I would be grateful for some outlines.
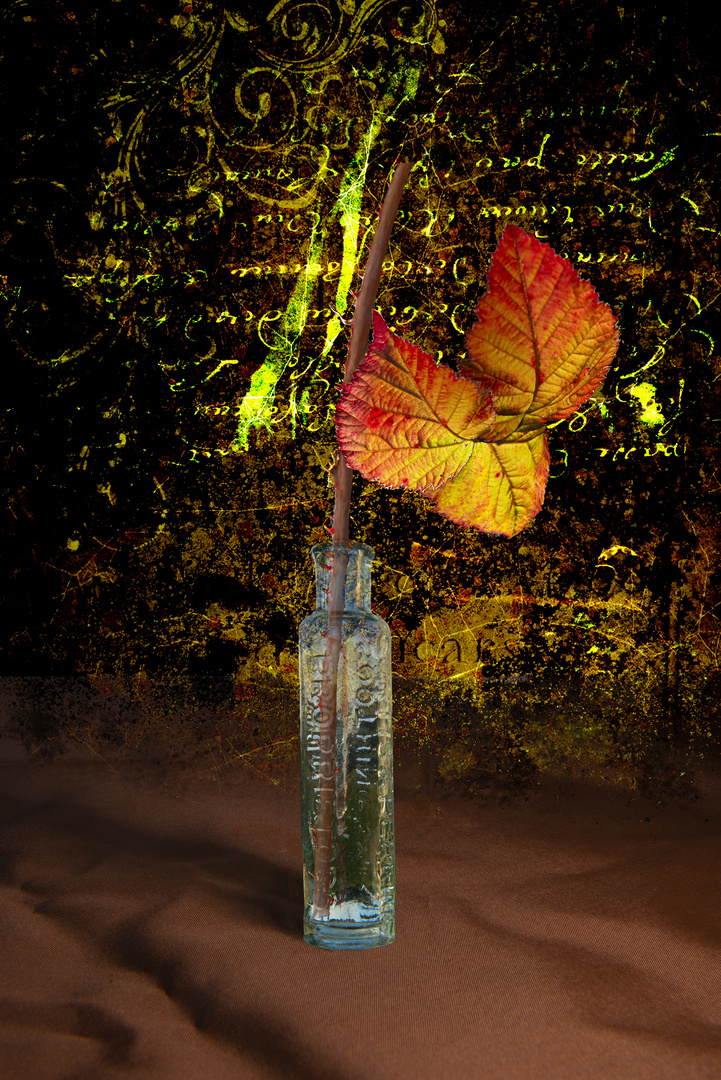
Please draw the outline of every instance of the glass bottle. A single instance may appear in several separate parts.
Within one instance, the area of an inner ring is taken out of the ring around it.
[[[360,949],[389,944],[395,939],[395,870],[391,659],[391,633],[386,623],[370,611],[372,547],[354,542],[329,542],[312,547],[316,578],[316,610],[299,625],[300,724],[304,909],[304,941],[326,949]],[[314,896],[321,767],[321,695],[324,674],[328,669],[329,588],[333,559],[347,558],[344,612],[342,616],[337,678],[335,744],[333,796],[327,914],[314,912]]]

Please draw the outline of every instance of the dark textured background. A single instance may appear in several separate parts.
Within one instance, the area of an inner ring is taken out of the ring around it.
[[[479,793],[505,778],[521,786],[551,762],[647,783],[668,740],[697,756],[719,747],[718,491],[719,354],[718,25],[693,5],[623,7],[606,3],[492,3],[481,18],[460,3],[345,2],[318,4],[39,3],[15,1],[2,9],[2,356],[4,371],[1,671],[8,714],[32,752],[51,757],[78,738],[92,748],[138,746],[151,730],[176,754],[245,762],[271,775],[297,752],[296,633],[314,595],[309,547],[325,538],[333,499],[326,472],[334,443],[333,413],[359,277],[340,265],[356,258],[348,223],[357,214],[361,265],[394,163],[406,155],[416,161],[393,236],[377,305],[396,331],[452,365],[461,354],[492,251],[507,219],[539,235],[588,277],[619,320],[621,347],[600,395],[550,432],[552,467],[544,508],[529,527],[510,541],[463,529],[432,513],[426,500],[354,480],[351,535],[374,546],[374,605],[393,630],[397,745],[436,752],[442,781]],[[684,783],[669,765],[666,788]]]

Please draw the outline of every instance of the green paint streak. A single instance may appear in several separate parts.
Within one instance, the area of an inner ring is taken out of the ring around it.
[[[343,325],[340,316],[348,307],[348,295],[357,264],[360,214],[371,150],[389,111],[396,105],[416,96],[421,69],[408,66],[390,75],[388,88],[381,100],[360,148],[342,177],[338,199],[320,231],[317,223],[313,225],[307,249],[305,270],[301,272],[285,313],[275,333],[275,340],[266,359],[252,377],[250,387],[239,407],[239,418],[234,451],[248,450],[249,430],[263,426],[270,432],[275,410],[274,401],[278,382],[294,358],[297,346],[306,323],[309,308],[310,266],[321,263],[323,246],[332,225],[339,215],[343,236],[343,255],[336,297],[337,314],[329,321],[321,358],[328,355]],[[310,410],[306,393],[302,396],[300,404],[296,403],[295,393],[291,393],[291,412],[292,433],[294,438],[298,413],[304,418]],[[405,92],[397,102],[397,92],[402,88]]]
[[[333,212],[333,218],[339,211],[343,236],[343,253],[339,280],[335,300],[337,311],[329,321],[321,357],[327,356],[343,326],[341,316],[348,307],[348,295],[357,264],[357,256],[360,215],[370,151],[382,124],[382,116],[375,115],[366,135],[364,152],[357,154],[343,176],[339,197]]]
[[[697,333],[707,338],[711,345],[708,356],[710,356],[713,352],[715,348],[715,343],[713,337],[705,331],[691,328],[691,332]]]
[[[311,267],[319,263],[322,251],[323,237],[317,238],[317,224],[313,223],[310,236],[305,269],[299,274],[295,288],[279,327],[275,332],[275,340],[270,352],[261,366],[252,376],[250,387],[239,407],[239,418],[236,438],[233,448],[236,452],[248,449],[248,439],[251,428],[265,427],[270,432],[274,411],[274,401],[277,384],[293,357],[296,345],[305,326],[309,308],[308,298],[311,286]],[[293,433],[295,435],[295,413],[293,413]]]
[[[651,169],[644,173],[637,176],[633,176],[628,179],[631,181],[636,181],[647,177],[673,160],[677,146],[665,153],[662,157]]]
[[[637,398],[642,407],[642,411],[639,417],[640,421],[648,426],[655,426],[665,424],[665,419],[659,408],[655,398],[655,387],[651,384],[644,382],[643,383],[632,385],[629,389],[630,394]]]
[[[371,149],[381,129],[388,110],[414,98],[417,92],[421,69],[409,67],[404,71],[391,75],[389,89],[383,97],[372,121],[364,140],[365,146],[357,153],[342,179],[340,194],[330,219],[340,212],[343,235],[343,253],[340,277],[336,294],[336,307],[339,314],[334,315],[327,325],[326,338],[321,356],[327,356],[343,326],[340,316],[346,311],[351,282],[357,266],[360,213]],[[405,92],[394,107],[396,94],[403,79],[405,79]]]
[[[274,411],[275,390],[278,381],[293,358],[298,340],[308,319],[309,303],[309,294],[311,290],[312,267],[318,264],[323,248],[323,238],[316,239],[317,225],[313,222],[304,269],[299,273],[295,288],[279,326],[274,332],[275,339],[268,355],[250,380],[250,387],[240,405],[236,436],[233,448],[235,452],[248,449],[248,437],[251,428],[265,428],[270,432]]]

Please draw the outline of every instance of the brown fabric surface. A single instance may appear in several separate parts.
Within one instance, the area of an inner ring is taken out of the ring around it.
[[[482,805],[457,796],[436,802],[413,767],[396,765],[397,940],[388,947],[353,953],[317,950],[303,943],[299,790],[260,786],[240,772],[223,781],[139,762],[115,766],[67,757],[43,766],[30,761],[15,742],[0,739],[0,1075],[6,1080],[311,1078],[318,1080],[417,1080],[421,1078],[519,1078],[713,1078],[721,1076],[721,786],[717,766],[703,770],[700,800],[663,807],[612,785],[604,788],[547,778],[528,801]]]

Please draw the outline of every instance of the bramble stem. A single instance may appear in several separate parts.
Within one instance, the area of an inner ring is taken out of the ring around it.
[[[313,918],[328,918],[330,909],[330,879],[335,781],[335,762],[338,679],[338,664],[342,643],[342,625],[348,557],[342,550],[332,558],[329,591],[328,631],[321,694],[319,793],[316,821],[316,852],[315,856]],[[367,354],[373,312],[388,244],[402,194],[413,164],[406,161],[397,167],[382,206],[355,309],[343,383],[348,383]],[[341,450],[337,448],[333,469],[335,497],[332,531],[333,543],[348,544],[352,471],[347,464]]]

